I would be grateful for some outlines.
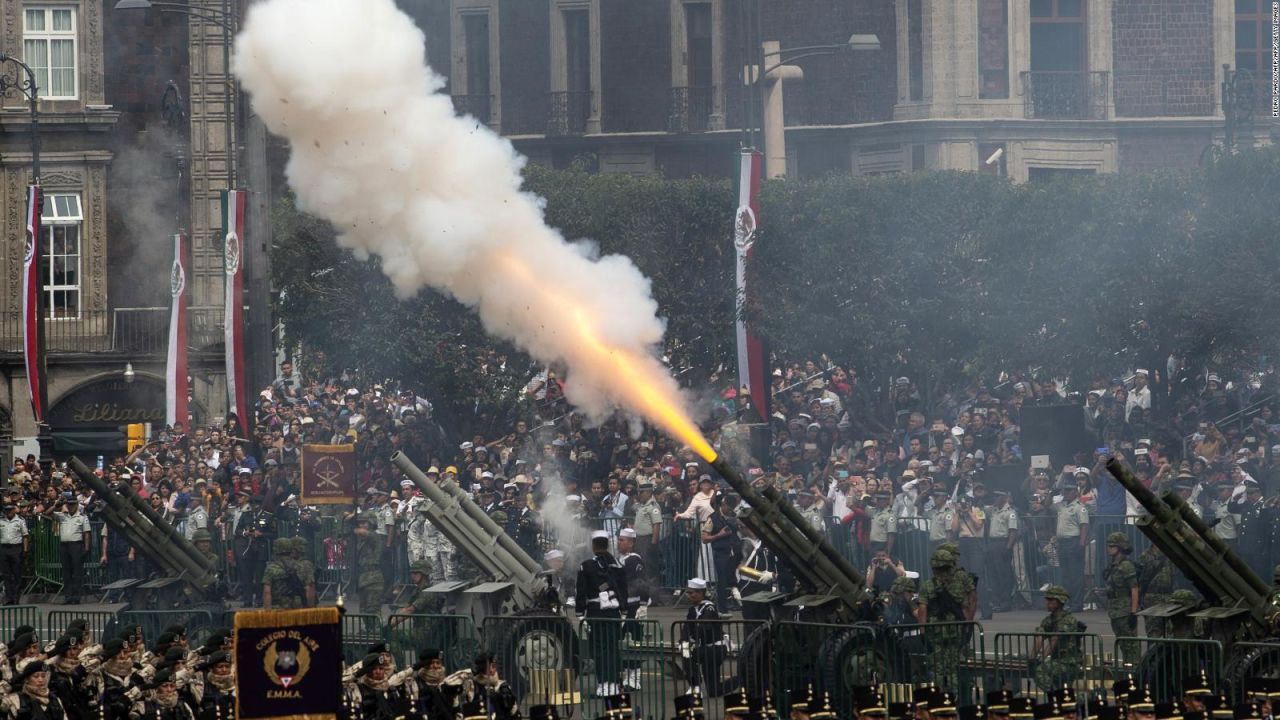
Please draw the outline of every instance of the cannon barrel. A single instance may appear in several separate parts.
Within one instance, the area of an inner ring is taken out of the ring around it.
[[[391,457],[391,462],[410,479],[431,503],[424,507],[429,520],[460,550],[492,580],[513,583],[516,606],[523,608],[534,607],[540,593],[545,587],[545,580],[538,576],[541,568],[508,534],[471,501],[467,494],[450,481],[433,482],[402,453],[398,452]]]
[[[1170,492],[1159,498],[1129,472],[1117,458],[1113,457],[1106,462],[1107,470],[1151,515],[1139,519],[1136,526],[1206,597],[1212,597],[1219,605],[1246,607],[1249,611],[1249,624],[1255,636],[1266,636],[1271,623],[1267,610],[1267,588],[1252,570],[1201,521],[1181,498]]]
[[[138,498],[131,488],[123,484],[114,489],[77,458],[72,456],[67,466],[75,476],[91,488],[106,504],[104,518],[115,530],[124,534],[131,544],[169,574],[175,576],[185,576],[188,581],[201,588],[208,588],[217,582],[217,576],[207,559],[170,525]]]
[[[777,557],[790,565],[798,578],[815,592],[836,595],[850,611],[856,612],[858,603],[863,596],[865,578],[831,544],[821,531],[811,526],[773,487],[758,492],[721,456],[710,463],[751,509],[740,515],[741,519]]]

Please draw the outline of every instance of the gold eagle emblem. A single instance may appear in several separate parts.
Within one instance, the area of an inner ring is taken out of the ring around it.
[[[305,644],[300,644],[297,650],[277,650],[277,642],[271,642],[264,654],[264,669],[268,677],[274,684],[287,688],[300,683],[308,671],[311,663],[311,653]]]

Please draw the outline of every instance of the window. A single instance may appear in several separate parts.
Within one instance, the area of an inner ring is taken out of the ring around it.
[[[54,319],[78,319],[81,310],[80,295],[81,273],[81,234],[83,217],[79,195],[66,193],[56,194],[50,193],[43,198],[41,233],[41,260],[45,281],[46,300],[50,315]]]
[[[455,99],[456,104],[460,99],[465,105],[459,108],[464,114],[469,114],[484,124],[492,120],[491,105],[492,95],[490,79],[491,65],[489,36],[490,30],[489,16],[487,12],[469,12],[462,16],[464,52],[466,95]]]
[[[709,87],[713,84],[712,79],[712,20],[711,5],[707,3],[687,3],[685,7],[687,59],[687,86],[700,88]]]
[[[590,19],[589,11],[584,9],[563,10],[566,44],[566,90],[571,93],[586,93],[591,91]]]
[[[24,59],[34,71],[40,97],[53,99],[73,99],[77,97],[76,45],[76,25],[75,8],[53,6],[49,7],[26,7],[24,13]]]
[[[908,40],[908,77],[909,97],[910,101],[921,101],[923,94],[924,71],[923,66],[923,11],[922,0],[908,0],[907,8]]]
[[[1086,71],[1084,9],[1083,0],[1034,0],[1031,4],[1031,51],[1030,68],[1032,72],[1069,73],[1081,73]]]
[[[1268,77],[1271,59],[1271,3],[1257,0],[1236,0],[1236,50],[1235,55],[1236,69],[1248,71],[1257,77],[1261,68]]]
[[[1007,0],[978,0],[978,67],[981,99],[1005,99],[1009,97],[1008,47],[1008,27]]]

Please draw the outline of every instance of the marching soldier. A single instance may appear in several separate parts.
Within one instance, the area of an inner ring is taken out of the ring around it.
[[[618,694],[620,623],[624,603],[629,599],[625,571],[609,551],[609,537],[606,532],[596,531],[591,534],[592,558],[583,561],[578,572],[574,609],[580,618],[585,617],[593,654],[597,661],[598,695],[605,696]]]
[[[720,624],[712,621],[720,620],[720,614],[714,603],[706,598],[706,581],[700,578],[692,578],[687,583],[686,594],[690,602],[685,623],[681,625],[681,637],[682,655],[687,660],[685,673],[694,694],[715,697],[721,694],[721,667],[727,654]]]
[[[356,573],[356,583],[361,613],[378,614],[381,609],[381,602],[384,589],[384,577],[380,563],[381,551],[379,539],[371,533],[371,526],[374,520],[370,513],[362,513],[355,518],[353,550],[355,555],[352,564]]]
[[[40,660],[27,663],[17,678],[18,690],[6,696],[3,705],[8,717],[14,720],[64,720],[66,713],[62,702],[50,691],[49,682],[50,676],[48,667]]]
[[[22,585],[23,559],[28,550],[29,540],[28,528],[25,521],[17,516],[16,505],[6,502],[3,506],[4,519],[0,519],[0,571],[4,579],[6,605],[19,605]]]
[[[288,609],[313,607],[316,601],[314,571],[310,564],[301,560],[299,544],[306,544],[299,538],[280,538],[275,541],[276,558],[264,569],[263,582],[263,609],[281,608]]]
[[[1116,638],[1126,637],[1131,638],[1136,635],[1139,592],[1136,566],[1127,558],[1133,546],[1123,532],[1113,532],[1106,539],[1107,552],[1111,560],[1104,572],[1104,580],[1107,602],[1107,612]],[[1119,643],[1118,653],[1127,663],[1134,664],[1139,658],[1138,642],[1131,640]]]
[[[461,686],[445,684],[446,672],[441,651],[430,647],[420,652],[417,661],[413,667],[416,673],[413,679],[413,688],[411,694],[416,717],[426,720],[454,720],[456,699]]]
[[[514,720],[520,716],[515,695],[509,684],[500,679],[495,657],[490,653],[482,653],[473,660],[470,702],[480,702],[482,707],[488,708],[490,720]]]
[[[1009,493],[1006,489],[998,488],[993,491],[996,504],[988,510],[988,538],[986,542],[986,565],[988,573],[987,583],[992,600],[991,607],[992,612],[1002,612],[1009,609],[1008,603],[1012,597],[1015,585],[1013,566],[1013,553],[1017,543],[1019,532],[1019,520],[1016,509],[1009,503]]]
[[[1185,711],[1189,713],[1194,712],[1206,713],[1210,710],[1207,705],[1215,695],[1214,691],[1210,686],[1205,670],[1201,669],[1199,673],[1190,675],[1183,679],[1182,686],[1182,700]]]
[[[1047,691],[1058,686],[1069,684],[1077,677],[1082,660],[1079,639],[1055,635],[1034,638],[1033,655],[1036,661],[1035,679],[1038,686]],[[1076,620],[1066,608],[1070,598],[1065,588],[1055,585],[1049,587],[1044,593],[1048,614],[1037,627],[1037,633],[1080,633],[1084,631],[1084,625]]]
[[[132,650],[128,643],[118,637],[104,643],[102,652],[103,660],[100,677],[101,709],[103,720],[125,720],[129,717],[134,702],[141,698],[141,678],[135,674]]]
[[[199,702],[199,709],[197,713],[197,720],[227,720],[234,717],[236,703],[235,690],[235,680],[232,670],[231,659],[226,651],[220,650],[210,655],[208,659],[195,666],[196,671],[206,673],[204,687]]]
[[[55,696],[63,702],[67,720],[87,720],[98,717],[96,688],[88,682],[88,672],[79,663],[80,641],[69,635],[63,635],[55,644],[49,654],[50,660],[49,668],[50,673],[49,686]]]
[[[1173,572],[1169,559],[1152,544],[1141,554],[1138,577],[1141,604],[1144,609],[1153,607],[1166,601],[1173,590]],[[1145,633],[1147,637],[1163,637],[1166,633],[1166,623],[1164,618],[1145,616]]]
[[[392,720],[398,716],[389,693],[387,682],[389,678],[389,668],[385,657],[379,653],[368,654],[361,662],[360,667],[356,672],[356,680],[359,692],[359,704],[360,716],[365,720]]]

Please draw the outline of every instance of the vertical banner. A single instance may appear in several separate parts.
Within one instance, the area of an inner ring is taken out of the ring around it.
[[[749,298],[745,268],[750,260],[758,226],[758,194],[760,189],[762,156],[757,150],[743,149],[740,155],[740,171],[738,179],[738,204],[734,226],[734,238],[736,249],[736,278],[737,304],[740,311]],[[762,341],[747,325],[740,312],[736,321],[739,376],[739,386],[748,388],[754,410],[759,414],[758,422],[768,421],[769,386],[767,380],[766,360]]]
[[[169,341],[166,368],[166,424],[172,426],[176,423],[182,423],[185,431],[188,424],[187,347],[187,287],[185,266],[186,248],[186,236],[180,232],[173,237],[174,255],[170,276],[171,308],[169,327]]]
[[[340,614],[336,607],[310,609],[241,611],[234,616],[234,647],[236,675],[236,718],[243,720],[336,720],[340,710],[343,659]]]
[[[251,421],[245,377],[243,299],[243,247],[246,191],[240,190],[227,190],[222,195],[223,227],[225,234],[224,256],[225,282],[224,311],[224,329],[226,377],[229,412],[235,413],[240,421],[241,427],[247,431]]]
[[[41,189],[38,185],[30,185],[27,192],[26,223],[22,288],[23,335],[24,360],[34,417],[37,423],[42,422],[45,414],[44,399],[45,395],[39,339],[41,318],[39,312],[41,304],[39,294],[44,291],[40,277]]]
[[[350,504],[355,502],[356,468],[355,445],[333,445],[303,444],[301,454],[300,504]]]

